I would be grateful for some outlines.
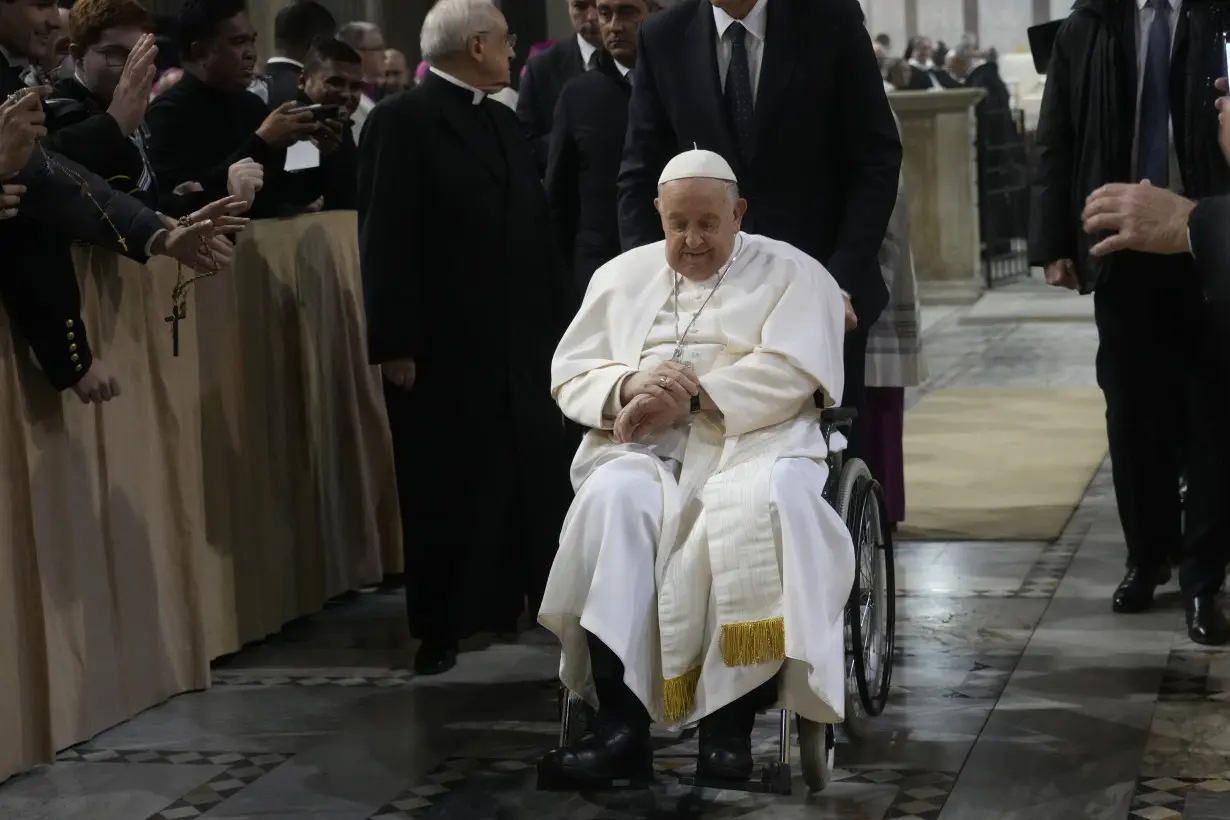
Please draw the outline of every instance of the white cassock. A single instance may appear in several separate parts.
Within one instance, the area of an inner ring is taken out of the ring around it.
[[[680,278],[666,265],[664,241],[628,252],[595,272],[579,313],[564,336],[552,362],[552,392],[566,416],[591,428],[571,466],[576,497],[566,518],[538,620],[562,640],[561,681],[596,706],[585,631],[601,639],[625,664],[625,681],[658,723],[690,724],[753,690],[783,670],[780,705],[816,722],[837,723],[844,713],[844,609],[853,581],[853,545],[841,519],[823,498],[828,453],[813,395],[820,388],[839,402],[843,384],[844,301],[838,286],[821,264],[786,243],[740,233],[734,263],[714,291],[718,276],[699,284]],[[705,414],[640,443],[616,444],[611,433],[623,378],[673,358],[679,333],[685,333],[683,354],[722,413],[720,420]],[[679,284],[678,324],[673,288]]]

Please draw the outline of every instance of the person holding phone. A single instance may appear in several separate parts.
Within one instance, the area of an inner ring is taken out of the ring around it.
[[[248,17],[244,0],[185,0],[177,18],[184,72],[182,80],[151,102],[145,118],[150,132],[148,154],[157,180],[173,189],[187,182],[198,182],[207,201],[227,195],[228,172],[233,163],[249,158],[263,167],[263,187],[255,194],[249,216],[255,219],[299,214],[323,195],[321,175],[287,173],[287,150],[297,143],[309,140],[327,141],[329,129],[298,101],[290,101],[269,112],[263,100],[247,90],[253,79],[256,60],[256,33]]]
[[[300,81],[298,102],[307,108],[322,128],[314,140],[321,153],[319,170],[323,210],[356,210],[357,203],[358,151],[350,124],[359,104],[363,89],[362,57],[355,49],[337,39],[317,40],[306,59]]]
[[[1045,269],[1049,284],[1093,294],[1098,334],[1097,375],[1107,403],[1107,427],[1116,496],[1127,548],[1127,571],[1113,597],[1113,611],[1130,614],[1151,608],[1156,588],[1170,581],[1172,557],[1177,557],[1189,637],[1200,644],[1223,644],[1230,640],[1230,628],[1216,601],[1230,547],[1230,512],[1224,504],[1223,470],[1210,443],[1219,440],[1224,380],[1217,378],[1210,327],[1198,280],[1190,272],[1191,258],[1126,251],[1080,229],[1087,197],[1107,185],[1149,182],[1152,188],[1198,197],[1225,192],[1230,177],[1206,103],[1209,79],[1223,73],[1221,51],[1207,47],[1219,30],[1212,3],[1195,0],[1079,0],[1055,36],[1037,134],[1039,161],[1033,194],[1029,261]],[[1188,481],[1186,508],[1181,507],[1179,485],[1183,467]]]

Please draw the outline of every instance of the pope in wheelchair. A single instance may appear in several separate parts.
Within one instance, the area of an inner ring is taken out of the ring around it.
[[[854,579],[854,549],[848,526],[824,497],[829,453],[816,396],[839,403],[843,386],[843,342],[850,311],[841,289],[821,264],[788,244],[740,232],[745,206],[730,166],[717,154],[696,150],[674,157],[661,176],[657,204],[667,239],[626,253],[596,272],[577,316],[562,339],[552,364],[552,393],[566,416],[590,429],[572,464],[575,500],[567,516],[538,619],[562,641],[561,682],[596,710],[585,736],[548,754],[538,765],[541,787],[582,789],[618,781],[645,783],[652,779],[651,723],[699,726],[698,778],[745,783],[754,769],[750,737],[757,712],[778,705],[819,726],[842,722],[846,692],[844,613]]]

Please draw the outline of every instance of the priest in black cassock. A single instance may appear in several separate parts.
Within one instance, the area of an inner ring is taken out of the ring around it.
[[[176,21],[185,72],[181,81],[152,102],[145,117],[150,133],[149,156],[160,184],[174,188],[189,181],[201,184],[207,201],[226,196],[229,167],[249,157],[264,166],[264,184],[248,216],[256,219],[296,214],[318,200],[322,194],[319,175],[286,172],[287,149],[304,139],[318,142],[322,155],[336,150],[341,145],[342,122],[319,123],[292,101],[270,113],[260,98],[247,90],[253,80],[256,57],[256,34],[246,12],[244,0],[185,0]]]
[[[551,401],[549,371],[552,354],[577,305],[575,290],[556,250],[545,197],[532,153],[512,112],[486,95],[508,84],[514,41],[501,12],[488,0],[438,0],[423,22],[420,46],[432,70],[418,87],[378,103],[367,121],[360,149],[359,192],[360,246],[371,362],[382,366],[397,471],[405,545],[408,608],[412,635],[422,641],[414,665],[419,674],[443,673],[455,664],[458,641],[478,632],[511,632],[528,604],[536,612],[571,495],[562,417]]]

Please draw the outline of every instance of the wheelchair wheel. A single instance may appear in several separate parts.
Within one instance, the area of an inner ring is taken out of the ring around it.
[[[866,737],[870,719],[882,713],[887,701],[891,680],[895,626],[895,571],[890,527],[882,490],[864,463],[856,459],[848,463],[842,471],[834,503],[850,530],[855,549],[856,576],[847,606],[846,623],[847,648],[849,655],[845,731],[854,739]]]
[[[800,716],[796,716],[800,748],[801,765],[804,781],[812,792],[822,791],[831,783],[834,764],[835,738],[833,726],[813,722]]]
[[[565,687],[560,687],[559,703],[560,715],[560,729],[559,744],[561,748],[573,745],[580,739],[586,728],[588,712],[585,701]]]

